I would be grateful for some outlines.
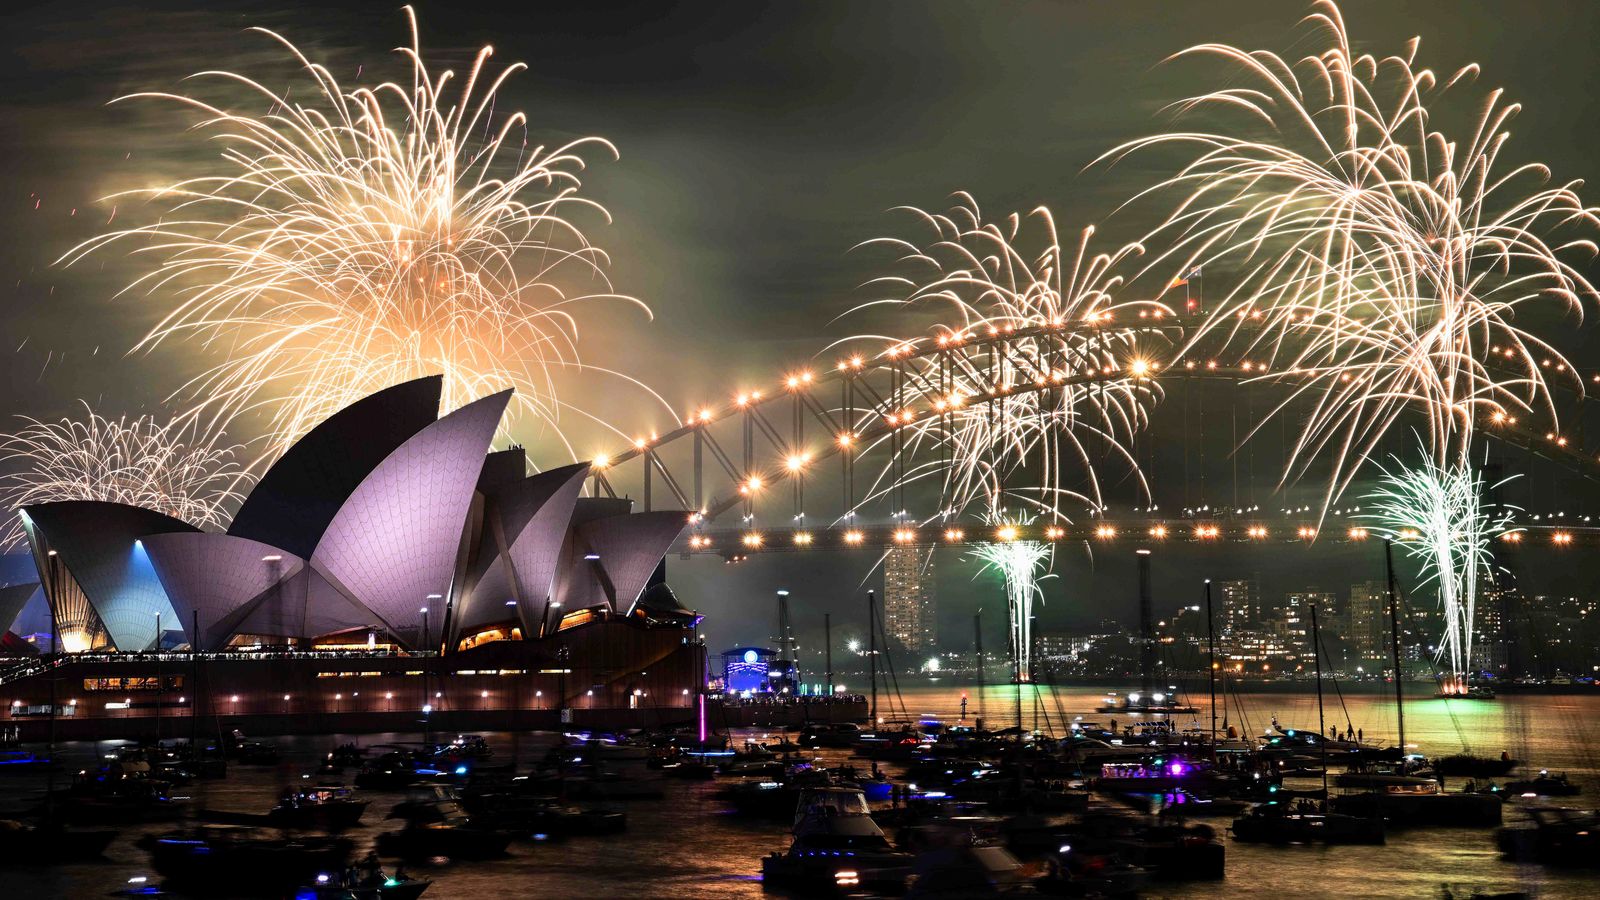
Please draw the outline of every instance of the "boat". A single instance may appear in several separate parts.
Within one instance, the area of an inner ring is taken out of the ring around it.
[[[1149,874],[1145,869],[1132,865],[1112,854],[1089,850],[1069,844],[1063,844],[1052,854],[1046,857],[1046,876],[1034,885],[1040,894],[1080,897],[1130,897],[1139,895],[1148,884]]]
[[[169,796],[167,783],[139,777],[109,777],[103,773],[92,775],[81,772],[73,786],[54,795],[48,802],[52,812],[66,822],[76,824],[103,825],[170,821],[183,817],[188,802]]]
[[[1132,823],[1123,833],[1089,842],[1091,846],[1114,852],[1123,861],[1147,870],[1155,877],[1162,880],[1221,880],[1225,873],[1225,849],[1209,825],[1157,824]]]
[[[340,831],[357,826],[369,802],[355,797],[349,789],[336,785],[320,785],[315,787],[285,792],[279,802],[267,815],[269,823],[280,828],[303,830]]]
[[[358,883],[354,884],[334,883],[332,877],[324,874],[317,877],[330,879],[299,887],[294,894],[295,900],[414,900],[422,895],[432,884],[432,880],[411,878],[407,876],[387,877],[382,881],[374,884]]]
[[[0,820],[0,863],[8,865],[45,865],[94,859],[100,857],[119,833],[113,830],[80,830],[50,825],[31,826],[15,820]]]
[[[0,750],[0,775],[14,774],[18,775],[30,773],[48,768],[51,762],[49,758],[43,758],[38,756],[31,751],[23,749]]]
[[[1503,800],[1501,794],[1489,792],[1446,792],[1436,781],[1418,779],[1418,783],[1395,783],[1371,792],[1348,794],[1334,797],[1331,802],[1335,811],[1357,817],[1381,817],[1396,825],[1418,825],[1464,827],[1484,827],[1498,825],[1502,819]]]
[[[794,809],[793,840],[787,852],[774,852],[762,860],[762,876],[765,885],[802,890],[870,889],[877,887],[900,889],[911,874],[915,857],[893,848],[872,817],[861,789],[847,786],[816,786],[804,788]]]
[[[672,761],[663,763],[658,767],[664,777],[692,780],[711,780],[716,776],[717,770],[715,766],[708,763],[703,759],[688,755],[683,755]]]
[[[1173,687],[1167,692],[1154,692],[1148,695],[1138,692],[1132,692],[1123,697],[1115,692],[1108,693],[1103,703],[1095,709],[1101,713],[1116,713],[1146,715],[1153,714],[1195,714],[1199,708],[1180,702]]]
[[[412,859],[423,859],[437,857],[477,860],[503,856],[512,838],[511,832],[476,826],[461,806],[452,800],[435,799],[404,803],[397,806],[389,818],[405,818],[406,825],[400,830],[380,834],[376,843],[377,852],[384,856]]]
[[[366,760],[366,749],[353,743],[341,744],[326,755],[325,766],[329,768],[340,769],[353,766],[360,767]]]
[[[1552,774],[1542,768],[1536,777],[1506,782],[1503,789],[1508,794],[1520,796],[1572,796],[1580,793],[1580,787],[1570,781],[1565,773]]]
[[[1299,801],[1292,808],[1276,802],[1270,802],[1258,805],[1248,814],[1234,820],[1231,829],[1235,839],[1240,842],[1282,844],[1301,843],[1350,844],[1385,844],[1384,822],[1381,818],[1357,816],[1325,811],[1308,801]]]
[[[1403,762],[1397,763],[1380,762],[1353,766],[1333,777],[1335,785],[1346,788],[1386,789],[1392,787],[1413,789],[1439,785],[1438,779],[1422,774],[1429,771]]]
[[[1503,827],[1496,831],[1497,846],[1504,855],[1516,861],[1530,861],[1553,865],[1600,868],[1600,811],[1553,807],[1535,807],[1527,810],[1533,825],[1524,827]]]
[[[208,825],[144,838],[138,844],[148,851],[153,868],[173,886],[210,896],[271,895],[314,881],[316,875],[341,869],[350,855],[353,843],[345,838],[308,836],[286,838],[269,836],[257,828],[223,825]]]
[[[238,729],[234,729],[230,735],[228,745],[228,754],[236,759],[239,763],[249,765],[274,765],[279,761],[280,753],[275,745],[248,739],[244,733]]]
[[[392,874],[383,871],[376,854],[370,854],[362,864],[346,869],[318,874],[312,883],[301,886],[294,893],[295,900],[416,900],[432,885],[431,880],[410,878],[401,866]]]
[[[1149,761],[1133,762],[1114,762],[1102,764],[1100,775],[1091,783],[1096,790],[1107,792],[1150,794],[1200,786],[1209,780],[1210,770],[1195,761],[1160,757]]]
[[[511,793],[492,793],[473,796],[462,800],[462,807],[468,812],[472,826],[538,837],[563,837],[619,833],[626,828],[626,813],[620,810],[583,806],[565,802],[549,797],[520,795]]]
[[[796,742],[807,748],[850,749],[860,742],[861,730],[856,723],[814,723],[805,726],[800,733]]]
[[[1441,775],[1458,777],[1491,778],[1503,777],[1520,764],[1520,760],[1512,759],[1508,753],[1503,752],[1498,758],[1486,757],[1463,753],[1441,757],[1432,761],[1432,768]]]
[[[1497,694],[1493,688],[1485,684],[1471,684],[1464,690],[1452,690],[1442,689],[1434,694],[1434,699],[1457,700],[1493,700],[1497,698]]]
[[[1011,895],[1026,890],[1036,878],[1033,871],[1004,848],[997,845],[970,845],[934,849],[917,856],[905,896],[910,900],[918,898],[967,898]]]
[[[788,767],[782,779],[745,780],[728,785],[718,792],[719,798],[727,802],[739,813],[746,816],[780,819],[791,816],[807,789],[835,786],[835,779],[824,769],[813,768],[809,763]]]
[[[1143,808],[1151,814],[1167,814],[1182,817],[1208,817],[1223,816],[1236,817],[1248,811],[1251,804],[1247,801],[1234,798],[1196,795],[1185,789],[1179,788],[1170,791],[1146,794],[1138,793],[1122,793],[1119,798],[1136,808]]]

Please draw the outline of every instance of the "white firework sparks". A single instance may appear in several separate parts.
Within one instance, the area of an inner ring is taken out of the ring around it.
[[[1031,662],[1033,604],[1044,600],[1040,583],[1047,575],[1053,555],[1053,545],[1045,542],[1018,539],[1019,530],[1035,520],[1028,515],[1008,517],[998,510],[986,517],[987,524],[992,525],[997,539],[992,542],[979,544],[969,552],[969,557],[983,563],[982,571],[993,571],[1001,574],[1005,584],[1010,642],[1019,682],[1032,682]]]
[[[259,115],[190,95],[148,92],[131,96],[177,103],[198,115],[194,130],[222,149],[219,171],[113,199],[144,198],[160,212],[154,223],[100,235],[67,253],[67,264],[117,244],[159,262],[124,291],[175,295],[177,304],[138,344],[144,349],[185,337],[224,350],[227,359],[188,385],[224,421],[247,409],[266,405],[273,417],[272,449],[282,449],[331,413],[378,389],[422,375],[443,373],[446,411],[509,385],[517,390],[516,408],[539,424],[555,423],[564,406],[556,391],[555,370],[577,366],[578,308],[595,300],[618,300],[648,312],[638,300],[613,293],[604,272],[609,259],[589,241],[572,215],[588,213],[610,221],[603,208],[578,194],[587,150],[615,156],[615,148],[602,138],[585,138],[553,147],[530,145],[524,113],[496,113],[500,89],[524,64],[488,72],[491,47],[480,50],[464,80],[424,65],[415,14],[407,7],[412,43],[399,51],[411,70],[407,81],[347,88],[285,38],[260,28],[298,62],[313,89],[280,93],[243,74],[210,70],[195,77],[267,110]]]
[[[1076,244],[1063,246],[1051,211],[1041,206],[1027,216],[1012,215],[1002,224],[986,221],[971,196],[961,195],[962,202],[943,214],[911,210],[930,232],[926,240],[881,239],[869,242],[898,252],[902,271],[870,282],[894,297],[863,304],[856,312],[888,305],[907,312],[930,310],[944,317],[931,338],[894,342],[876,363],[905,369],[898,404],[903,411],[922,407],[928,414],[899,426],[899,444],[873,491],[880,494],[926,479],[941,481],[941,516],[949,519],[978,504],[987,509],[1011,499],[1051,518],[1066,518],[1068,505],[1101,506],[1102,468],[1108,460],[1128,469],[1144,484],[1128,442],[1148,422],[1149,408],[1161,393],[1153,380],[1156,365],[1138,345],[1135,332],[1117,321],[1137,320],[1134,311],[1168,312],[1155,304],[1120,302],[1115,293],[1124,285],[1117,268],[1143,251],[1137,244],[1124,245],[1104,254],[1090,250],[1093,227],[1083,229]],[[968,355],[957,361],[964,343],[1000,337],[985,356]],[[1008,484],[1008,475],[1034,466],[1028,488]],[[875,335],[851,339],[883,341]]]
[[[1374,522],[1377,533],[1396,542],[1422,566],[1422,584],[1435,584],[1445,625],[1435,659],[1449,668],[1446,692],[1464,692],[1471,665],[1476,603],[1480,575],[1490,572],[1493,560],[1489,541],[1509,528],[1510,512],[1491,508],[1483,502],[1484,487],[1481,475],[1465,466],[1445,468],[1429,459],[1418,465],[1408,465],[1395,458],[1393,468],[1379,466],[1383,476],[1377,486],[1365,496],[1373,511],[1361,514]]]
[[[1598,292],[1582,269],[1597,251],[1591,236],[1600,220],[1576,193],[1579,182],[1551,183],[1551,172],[1539,163],[1505,168],[1499,158],[1509,139],[1508,122],[1519,109],[1495,90],[1468,103],[1477,114],[1456,134],[1434,125],[1448,93],[1467,89],[1479,71],[1474,63],[1443,80],[1416,62],[1419,43],[1414,39],[1399,56],[1356,54],[1337,5],[1323,0],[1306,19],[1324,49],[1296,60],[1222,44],[1201,44],[1177,55],[1222,61],[1234,83],[1175,104],[1183,116],[1210,112],[1233,125],[1222,130],[1174,130],[1117,147],[1106,158],[1164,146],[1193,154],[1183,168],[1140,197],[1176,198],[1175,209],[1144,240],[1164,246],[1152,269],[1186,271],[1197,265],[1238,273],[1239,282],[1195,340],[1225,335],[1231,346],[1267,355],[1273,365],[1264,379],[1286,383],[1292,396],[1273,414],[1299,416],[1309,406],[1284,474],[1298,478],[1312,462],[1326,461],[1331,471],[1326,503],[1336,499],[1405,413],[1425,416],[1428,453],[1441,467],[1466,461],[1476,428],[1533,409],[1555,418],[1549,379],[1562,379],[1582,390],[1560,352],[1513,321],[1516,315],[1544,305],[1576,315]]]
[[[91,500],[121,503],[155,510],[201,528],[223,530],[250,482],[241,465],[242,446],[225,444],[201,432],[191,416],[164,423],[151,416],[109,418],[101,416],[85,403],[82,417],[47,421],[21,416],[22,427],[0,441],[0,461],[11,470],[0,479],[0,501],[10,513],[28,505],[71,500]],[[13,515],[0,540],[0,548],[14,549],[25,537],[18,518]]]

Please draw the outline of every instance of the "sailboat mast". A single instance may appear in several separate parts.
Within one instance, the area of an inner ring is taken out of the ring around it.
[[[1392,540],[1385,539],[1385,555],[1389,611],[1391,622],[1391,638],[1398,733],[1401,755],[1404,756],[1406,747],[1403,702],[1403,692],[1400,647],[1400,631],[1397,607],[1398,603],[1392,556]]]
[[[867,593],[867,614],[869,630],[869,668],[870,690],[870,714],[872,727],[876,728],[878,720],[878,697],[876,675],[877,638],[875,604],[875,592],[870,590]]]
[[[1327,799],[1327,739],[1325,731],[1323,696],[1321,681],[1321,657],[1320,636],[1316,608],[1312,603],[1310,610],[1312,629],[1312,638],[1316,680],[1319,723],[1318,734],[1318,744],[1321,749],[1320,767],[1322,771],[1323,793],[1324,804]]]
[[[834,676],[831,657],[831,614],[824,614],[825,639],[825,659],[827,692],[830,703],[834,695]]]
[[[982,719],[984,715],[985,667],[983,653],[981,630],[981,612],[973,616],[974,628],[974,642],[976,661],[976,669],[978,700],[978,718]]]
[[[200,686],[198,657],[199,625],[198,609],[191,610],[190,653],[190,694],[192,698],[190,709],[190,751],[197,771],[201,765],[201,757],[198,737],[202,695]]]
[[[1204,592],[1208,637],[1209,689],[1211,733],[1213,753],[1215,753],[1218,732],[1217,727],[1216,682],[1217,671],[1216,648],[1212,602],[1211,581],[1208,577],[1204,583]]]

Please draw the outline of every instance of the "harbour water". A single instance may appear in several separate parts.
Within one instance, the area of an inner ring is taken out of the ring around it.
[[[514,843],[506,859],[409,868],[436,880],[427,897],[440,900],[510,897],[727,898],[764,896],[759,858],[787,846],[786,823],[745,820],[727,813],[714,795],[717,783],[667,780],[665,799],[629,803],[626,833],[554,843]],[[1275,847],[1229,844],[1226,881],[1155,885],[1145,897],[1281,897],[1287,892],[1303,896],[1438,897],[1441,886],[1524,891],[1539,898],[1595,897],[1593,874],[1503,862],[1487,829],[1417,829],[1392,833],[1386,846]],[[1406,704],[1407,742],[1436,757],[1465,750],[1495,756],[1503,750],[1538,767],[1567,772],[1585,791],[1566,804],[1591,807],[1600,801],[1600,699],[1599,695],[1511,695],[1492,701],[1417,700]],[[270,738],[284,753],[279,765],[264,768],[233,766],[227,779],[177,789],[208,808],[261,812],[270,807],[281,790],[314,773],[317,760],[335,744],[353,740],[366,744],[418,739],[418,734]],[[5,875],[8,897],[101,897],[139,876],[155,877],[134,839],[171,826],[153,824],[128,828],[109,849],[105,861],[47,868],[17,868]],[[1316,727],[1316,700],[1311,692],[1243,694],[1229,698],[1228,720],[1258,734],[1275,718],[1285,726]],[[1094,688],[1041,689],[1037,705],[1030,689],[1023,705],[1027,725],[1055,726],[1080,715],[1103,723],[1109,716],[1092,712],[1104,693]],[[1339,697],[1330,690],[1326,705],[1328,723],[1344,729],[1345,716],[1369,738],[1393,738],[1394,698],[1367,693]],[[903,690],[905,713],[955,722],[966,694],[969,718],[980,710],[975,690],[955,683],[929,683]],[[556,739],[552,734],[487,734],[497,761],[532,765]],[[383,818],[403,794],[367,792],[374,801],[360,828],[350,833],[361,853],[379,832],[399,827]],[[0,810],[13,811],[36,801],[43,779],[30,775],[0,781]],[[1015,704],[1011,686],[990,687],[981,705],[993,728],[1012,723]],[[92,765],[110,746],[83,743],[63,746],[60,758],[65,772]],[[1203,696],[1198,714],[1178,718],[1210,724]],[[880,696],[880,715],[891,715],[888,694]],[[1520,819],[1515,800],[1507,808],[1507,822]],[[829,761],[844,762],[843,751],[823,751]],[[763,732],[753,729],[735,736],[761,739]]]

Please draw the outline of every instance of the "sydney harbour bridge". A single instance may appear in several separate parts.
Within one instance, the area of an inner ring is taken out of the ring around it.
[[[742,386],[732,396],[685,411],[681,424],[662,432],[642,431],[632,444],[594,458],[590,491],[599,496],[632,496],[647,510],[682,509],[691,524],[677,550],[738,561],[753,553],[1029,540],[1139,545],[1173,542],[1220,545],[1362,542],[1375,536],[1353,490],[1341,502],[1285,505],[1281,460],[1253,460],[1246,474],[1238,468],[1249,447],[1241,411],[1276,404],[1310,375],[1272,362],[1280,353],[1239,350],[1258,323],[1245,316],[1223,336],[1204,310],[1175,311],[1150,303],[1130,312],[1023,327],[939,328],[930,336],[854,347],[815,366],[776,372],[767,382]],[[996,519],[974,501],[960,468],[972,466],[973,429],[1006,428],[1013,407],[1052,408],[1062,395],[1135,394],[1150,401],[1148,413],[1124,448],[1098,439],[1115,427],[1086,414],[1082,422],[1055,420],[1048,426],[1089,432],[1076,448],[1086,468],[1119,454],[1127,503],[1097,503],[1055,482],[1045,442],[979,436],[989,488],[1020,498],[1069,496],[1080,503],[1042,502],[1031,514]],[[1487,415],[1479,424],[1502,467],[1519,471],[1539,468],[1563,486],[1600,481],[1600,455],[1581,438],[1588,399],[1576,390],[1559,393],[1561,426],[1541,416]],[[1542,544],[1562,550],[1593,546],[1600,534],[1569,489],[1559,499],[1526,506],[1497,538],[1503,545]],[[1141,442],[1187,445],[1165,465],[1140,466]],[[1204,486],[1201,468],[1232,468],[1230,484]],[[1240,502],[1241,478],[1249,496],[1274,496],[1275,503]],[[1572,383],[1596,381],[1600,374],[1572,372]]]

